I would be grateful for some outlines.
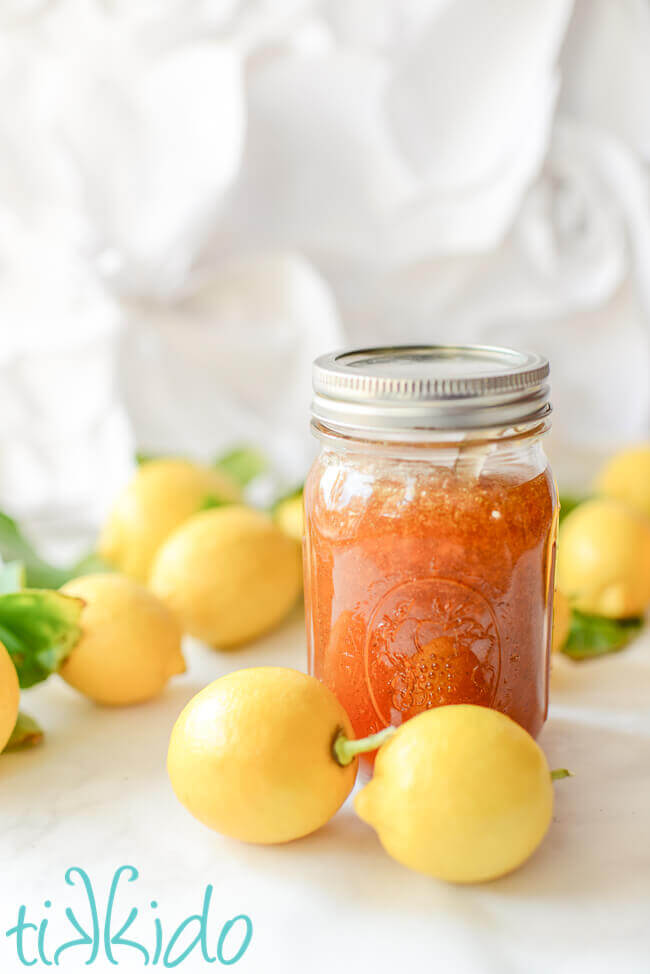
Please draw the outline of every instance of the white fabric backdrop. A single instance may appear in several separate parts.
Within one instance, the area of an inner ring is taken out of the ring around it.
[[[565,456],[591,458],[625,440],[647,435],[649,406],[650,224],[650,10],[644,0],[492,0],[312,0],[3,0],[0,17],[0,504],[21,516],[91,529],[129,469],[134,446],[207,455],[245,438],[267,446],[287,483],[302,476],[312,449],[307,431],[310,361],[317,353],[348,342],[473,339],[537,347],[552,358],[556,411],[553,449],[562,476],[578,478],[585,464],[566,465]]]

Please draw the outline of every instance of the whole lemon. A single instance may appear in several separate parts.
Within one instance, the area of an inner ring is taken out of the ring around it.
[[[240,506],[229,506],[205,511],[191,518],[168,538],[157,554],[152,568],[150,587],[177,615],[185,631],[209,644],[226,648],[254,639],[281,621],[295,602],[301,590],[302,572],[300,546],[283,532],[265,514]]]
[[[18,678],[16,669],[4,645],[0,642],[0,752],[4,749],[12,733],[18,716],[20,691]]]
[[[650,518],[650,444],[643,444],[622,451],[613,456],[604,466],[596,480],[594,486],[597,494],[620,500]]]
[[[297,541],[301,542],[304,534],[304,519],[303,498],[302,489],[300,491],[279,501],[275,506],[273,510],[273,518],[276,524],[291,537]]]
[[[569,635],[571,623],[571,609],[569,601],[563,593],[557,588],[554,593],[553,604],[552,645],[552,651],[557,652],[561,650],[565,644]]]
[[[650,521],[621,502],[606,498],[595,498],[580,505],[569,514],[561,525],[558,544],[557,583],[575,607],[584,612],[614,618],[624,618],[642,615],[650,604]]]
[[[412,869],[449,882],[468,883],[490,880],[512,871],[530,857],[542,840],[550,824],[553,805],[553,790],[548,766],[542,750],[524,729],[501,712],[474,705],[448,705],[426,711],[403,724],[378,751],[373,778],[358,794],[354,802],[357,814],[375,828],[384,847],[392,857]]]
[[[251,843],[283,843],[307,835],[325,824],[342,804],[354,785],[358,760],[344,767],[337,763],[332,752],[333,741],[340,730],[350,737],[353,732],[347,715],[330,690],[314,678],[294,670],[280,667],[262,667],[236,671],[210,684],[189,702],[174,725],[170,740],[167,765],[171,783],[179,800],[197,819],[222,834]]]
[[[81,614],[81,636],[59,671],[64,680],[86,696],[101,704],[128,705],[153,698],[161,692],[170,677],[185,671],[185,664],[181,649],[181,633],[176,619],[166,606],[149,591],[133,579],[116,574],[98,574],[73,579],[61,589],[66,594],[81,598],[85,604]]]
[[[239,487],[223,472],[200,464],[180,459],[159,459],[149,461],[140,466],[130,482],[118,498],[101,533],[98,546],[99,554],[117,569],[142,581],[147,580],[155,552],[172,531],[211,500],[236,501],[240,495]]]

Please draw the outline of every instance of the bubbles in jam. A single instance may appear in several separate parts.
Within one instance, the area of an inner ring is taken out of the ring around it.
[[[306,486],[305,588],[311,671],[333,690],[349,714],[357,737],[373,733],[390,724],[397,725],[425,709],[450,703],[470,703],[497,708],[512,717],[536,736],[546,717],[550,624],[549,592],[554,547],[555,497],[552,479],[546,471],[530,478],[493,472],[477,476],[413,461],[390,465],[360,457],[324,453],[311,470]]]

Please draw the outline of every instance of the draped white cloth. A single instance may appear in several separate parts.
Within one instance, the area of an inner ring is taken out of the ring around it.
[[[534,5],[507,0],[319,0],[6,0],[0,7],[0,504],[22,516],[93,526],[129,469],[133,447],[209,455],[232,442],[250,440],[267,447],[286,482],[302,477],[312,448],[307,430],[310,361],[317,353],[350,342],[481,339],[535,347],[552,357],[556,411],[552,448],[560,474],[578,479],[604,449],[647,434],[649,408],[650,216],[647,163],[650,156],[650,13],[644,0],[539,0]]]

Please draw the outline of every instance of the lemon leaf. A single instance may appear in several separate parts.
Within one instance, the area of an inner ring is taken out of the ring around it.
[[[142,451],[136,451],[135,456],[135,461],[138,466],[141,466],[153,460],[160,458],[160,455],[153,454]]]
[[[268,460],[260,451],[252,447],[242,446],[229,451],[215,461],[215,466],[225,473],[240,486],[243,487],[268,469]]]
[[[9,653],[16,668],[21,688],[26,688],[43,681],[52,673],[58,670],[78,640],[81,633],[79,621],[83,604],[82,600],[48,590],[26,589],[20,592],[0,595],[0,639]]]
[[[39,557],[29,542],[22,533],[17,523],[5,513],[0,511],[0,554],[5,562],[18,561],[23,563],[25,571],[25,585],[36,588],[58,588],[67,581],[70,575],[66,570],[51,565]]]
[[[620,651],[636,636],[642,627],[644,621],[640,618],[617,620],[583,613],[573,608],[571,616],[571,624],[568,638],[561,651],[572,659],[583,660],[601,656]]]
[[[0,570],[0,593],[15,591],[25,586],[40,589],[58,589],[69,580],[80,575],[114,570],[93,551],[72,565],[64,567],[51,565],[37,554],[30,542],[25,537],[16,521],[0,510],[0,558],[6,563]],[[14,566],[10,571],[5,572],[10,565]],[[21,577],[21,584],[16,584]]]
[[[231,500],[227,500],[223,498],[218,497],[215,495],[210,494],[205,496],[202,501],[199,510],[202,511],[226,506],[233,503]]]
[[[213,461],[213,465],[224,472],[237,484],[241,487],[245,486],[252,480],[268,469],[268,461],[265,455],[254,447],[246,446],[241,446],[232,449]],[[154,454],[137,450],[135,460],[139,467],[151,461],[163,458],[164,454]]]
[[[38,744],[43,740],[44,732],[36,720],[23,712],[19,712],[16,723],[8,742],[5,746],[5,751],[13,751],[34,746]]]

